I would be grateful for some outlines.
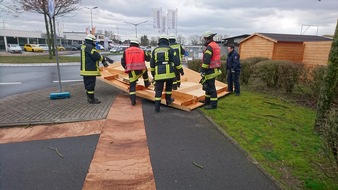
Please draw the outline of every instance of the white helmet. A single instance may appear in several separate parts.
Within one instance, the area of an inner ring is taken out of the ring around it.
[[[130,41],[130,43],[138,44],[139,46],[139,42],[137,38],[131,38]]]
[[[213,37],[218,33],[213,33],[210,31],[206,31],[203,35],[204,38],[208,38]]]
[[[160,36],[159,39],[162,39],[169,40],[167,35],[164,34]]]
[[[94,35],[90,34],[88,34],[85,38],[86,40],[95,41],[96,39],[96,37]]]
[[[174,34],[170,34],[168,37],[169,41],[171,39],[176,40],[176,36]]]

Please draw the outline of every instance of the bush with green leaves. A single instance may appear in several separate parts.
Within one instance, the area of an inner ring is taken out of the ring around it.
[[[293,91],[294,87],[298,82],[300,77],[303,72],[304,66],[303,64],[297,64],[290,61],[276,60],[267,60],[265,61],[257,62],[254,68],[254,72],[259,79],[261,81],[262,81],[265,86],[271,89],[276,88],[282,88],[286,91],[284,92],[290,93]]]
[[[301,78],[299,87],[302,92],[306,94],[312,99],[316,101],[318,100],[319,95],[318,91],[319,93],[322,84],[325,71],[327,67],[322,65],[316,65],[318,66],[310,67],[305,67],[302,76],[299,78]]]
[[[278,80],[278,86],[282,87],[285,91],[285,92],[290,93],[293,91],[294,87],[298,82],[300,77],[303,72],[304,68],[304,65],[302,64],[294,63],[290,61],[279,61],[277,62],[278,66],[278,71],[279,75]]]
[[[279,74],[279,70],[277,61],[269,60],[265,60],[267,61],[262,61],[256,64],[254,68],[254,72],[257,77],[264,83],[266,87],[271,88],[276,88],[278,84]]]
[[[188,68],[197,72],[200,72],[200,68],[202,64],[202,60],[200,59],[193,59],[195,60],[188,61]]]
[[[254,72],[254,67],[256,63],[263,61],[268,60],[268,58],[260,57],[251,57],[253,58],[249,58],[241,60],[240,61],[241,65],[241,69],[240,80],[241,84],[247,85],[248,84],[251,77]]]
[[[323,135],[324,139],[325,147],[327,151],[327,156],[333,160],[336,164],[338,167],[338,108],[332,108],[327,112],[324,120],[324,124],[322,126],[324,130],[323,131]]]

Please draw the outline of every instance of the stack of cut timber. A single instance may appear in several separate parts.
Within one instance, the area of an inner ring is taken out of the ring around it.
[[[184,68],[185,75],[181,77],[181,87],[177,90],[173,90],[172,96],[175,100],[171,105],[171,106],[182,110],[189,111],[203,105],[203,103],[200,103],[199,100],[203,100],[205,92],[202,90],[202,86],[199,82],[201,78],[199,73],[196,72],[187,68]],[[99,79],[109,84],[114,86],[119,89],[128,93],[129,93],[129,81],[128,74],[124,72],[124,69],[119,62],[114,62],[116,63],[110,65],[106,68],[102,67],[100,69],[101,73],[101,77]],[[155,95],[154,86],[152,85],[147,88],[144,87],[144,83],[142,77],[137,81],[136,91],[136,95],[149,100],[154,101]],[[227,85],[221,82],[216,81],[216,86],[218,98],[222,97],[228,94],[227,89]],[[166,103],[165,98],[165,93],[163,93],[161,103],[164,104]],[[148,70],[149,77],[152,77],[148,68]],[[147,63],[147,67],[149,68],[149,63]]]

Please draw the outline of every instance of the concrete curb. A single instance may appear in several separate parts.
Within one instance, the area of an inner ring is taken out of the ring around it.
[[[0,67],[3,66],[57,66],[57,64],[55,63],[35,63],[21,64],[5,63],[0,63]],[[75,65],[80,65],[80,62],[71,62],[67,63],[59,63],[60,66]]]
[[[247,159],[259,168],[262,172],[265,175],[269,178],[281,189],[287,189],[284,185],[277,181],[275,177],[274,177],[266,171],[264,167],[255,159],[238,144],[232,137],[228,134],[217,124],[210,118],[205,115],[202,111],[200,107],[196,110],[199,111],[214,127],[224,136],[228,139],[229,139],[231,143],[235,145],[235,147],[246,155]]]

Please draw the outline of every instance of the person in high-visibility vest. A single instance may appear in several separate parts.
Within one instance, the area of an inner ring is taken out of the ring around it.
[[[203,53],[203,59],[202,57],[203,62],[200,70],[202,78],[201,82],[203,86],[203,90],[205,91],[205,98],[204,102],[205,104],[204,108],[207,109],[216,109],[217,107],[217,103],[218,101],[216,88],[215,83],[216,77],[222,73],[220,69],[221,65],[220,56],[221,58],[221,52],[220,48],[213,39],[213,37],[218,33],[213,33],[209,31],[208,31],[203,34],[204,40],[204,46],[206,46],[206,48],[204,52]]]
[[[175,51],[169,46],[169,40],[166,35],[162,35],[159,39],[158,46],[153,50],[150,62],[150,67],[151,73],[155,81],[155,111],[158,112],[160,111],[160,107],[162,96],[162,92],[165,84],[165,94],[166,104],[169,105],[175,100],[171,97],[172,93],[172,88],[173,80],[175,77],[175,69],[177,69],[183,77],[184,74],[182,66]]]
[[[101,103],[96,97],[95,99],[94,93],[96,81],[96,76],[100,76],[101,74],[99,68],[99,63],[101,60],[104,67],[108,67],[108,63],[106,62],[113,63],[114,61],[108,58],[101,55],[97,51],[95,48],[95,42],[96,38],[93,34],[89,34],[85,37],[85,41],[83,45],[82,43],[81,50],[81,62],[80,75],[83,76],[84,85],[86,90],[87,98],[88,103],[93,104],[97,104]]]
[[[179,58],[181,65],[182,63],[183,55],[185,55],[186,54],[184,49],[183,49],[182,45],[176,42],[176,36],[174,34],[170,34],[168,37],[169,39],[170,47],[173,48],[176,53],[176,54]],[[180,74],[176,69],[175,72],[175,76],[173,83],[173,90],[177,90],[181,85],[181,78]]]
[[[144,85],[147,89],[151,84],[149,80],[147,68],[145,62],[146,61],[150,61],[150,55],[139,47],[139,42],[137,38],[134,38],[130,40],[130,47],[125,50],[121,59],[121,64],[124,68],[126,73],[128,73],[130,86],[129,91],[131,103],[133,106],[136,105],[136,84],[139,78],[142,76],[144,81]]]

